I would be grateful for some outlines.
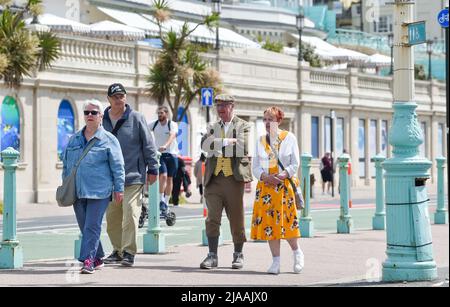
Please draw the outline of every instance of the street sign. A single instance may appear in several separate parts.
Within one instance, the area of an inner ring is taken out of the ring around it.
[[[439,24],[444,28],[448,28],[449,26],[449,8],[448,10],[447,8],[440,11],[437,17],[438,21]]]
[[[201,91],[201,96],[202,106],[210,107],[213,105],[213,101],[214,91],[212,88],[202,88]]]
[[[421,21],[417,22],[404,24],[408,27],[408,41],[406,45],[411,46],[426,43],[426,30],[425,21]]]

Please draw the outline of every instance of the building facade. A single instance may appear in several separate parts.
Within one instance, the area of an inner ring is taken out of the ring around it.
[[[392,123],[392,78],[359,74],[354,68],[347,71],[331,71],[308,67],[305,62],[300,68],[295,57],[254,49],[238,49],[232,48],[203,56],[212,65],[218,65],[226,90],[237,97],[236,114],[249,121],[253,128],[253,141],[264,131],[262,122],[263,112],[267,107],[274,105],[282,107],[287,114],[283,127],[295,133],[298,138],[301,151],[313,154],[313,173],[319,178],[319,159],[326,151],[330,151],[331,136],[335,139],[333,151],[337,157],[345,148],[350,154],[353,162],[352,185],[373,185],[373,167],[369,159],[380,152],[389,156],[388,134]],[[12,92],[0,84],[0,117],[2,150],[11,145],[20,152],[20,161],[17,173],[18,202],[53,202],[56,188],[60,184],[62,166],[59,158],[69,135],[84,126],[82,111],[83,102],[90,98],[98,99],[106,104],[106,87],[113,82],[121,82],[127,87],[129,104],[135,109],[143,113],[149,121],[156,118],[156,103],[145,94],[148,66],[155,62],[159,50],[133,43],[121,43],[89,38],[62,36],[62,54],[51,70],[40,73],[33,78],[26,78],[22,86],[17,92]],[[417,81],[415,90],[419,119],[425,133],[425,142],[421,149],[423,154],[434,162],[435,156],[446,155],[445,132],[445,85],[434,81],[429,82]],[[195,159],[200,155],[200,134],[206,130],[206,111],[197,103],[190,107],[186,119],[179,132],[184,141],[181,145],[184,152]],[[335,110],[336,118],[333,122],[335,135],[331,135],[330,110]],[[0,171],[0,185],[3,185],[3,171]]]

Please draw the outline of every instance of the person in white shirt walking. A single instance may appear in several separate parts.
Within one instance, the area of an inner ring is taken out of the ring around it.
[[[176,139],[178,130],[178,126],[177,123],[169,119],[169,112],[168,108],[164,106],[160,106],[157,111],[158,119],[150,124],[149,127],[154,134],[156,146],[161,153],[159,174],[161,201],[160,206],[162,216],[166,212],[173,186],[173,178],[176,174],[178,167],[178,144]]]

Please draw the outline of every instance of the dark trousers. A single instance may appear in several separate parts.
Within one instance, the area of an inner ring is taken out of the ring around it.
[[[183,175],[183,177],[177,176],[173,178],[172,200],[172,202],[174,206],[178,206],[179,204],[179,198],[181,191],[181,185],[183,185],[183,187],[184,191],[188,191],[188,184],[187,179],[186,181]]]

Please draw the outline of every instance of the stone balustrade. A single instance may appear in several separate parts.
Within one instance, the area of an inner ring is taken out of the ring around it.
[[[310,99],[312,94],[321,97],[321,92],[336,93],[348,97],[344,101],[351,102],[351,95],[357,94],[369,97],[375,93],[384,100],[392,100],[393,78],[359,73],[355,70],[337,71],[309,67],[306,62],[302,64],[302,81],[300,87],[298,83],[298,63],[295,57],[268,52],[264,50],[240,49],[222,49],[217,62],[217,55],[214,51],[202,55],[203,59],[211,66],[215,66],[219,63],[220,71],[226,87],[239,94],[257,89],[254,94],[275,101],[279,100],[296,102],[299,97]],[[144,87],[149,65],[156,61],[159,51],[145,45],[116,42],[80,37],[61,36],[61,57],[53,66],[57,68],[91,71],[115,74],[119,73],[133,75],[133,86]],[[445,104],[445,84],[434,81],[416,81],[416,94],[418,103],[428,104],[433,103],[439,105]],[[307,93],[303,95],[298,91]],[[312,97],[311,101],[317,100]]]

